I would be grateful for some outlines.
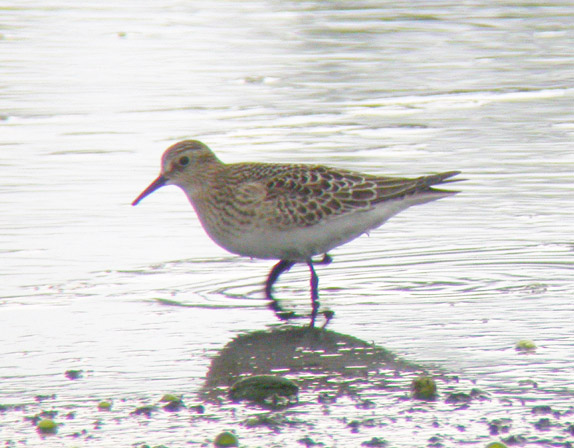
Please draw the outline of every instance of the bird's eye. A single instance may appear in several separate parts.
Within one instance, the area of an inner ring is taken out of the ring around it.
[[[181,156],[183,157],[179,158],[178,162],[180,166],[184,166],[188,165],[190,161],[189,157],[185,156]]]

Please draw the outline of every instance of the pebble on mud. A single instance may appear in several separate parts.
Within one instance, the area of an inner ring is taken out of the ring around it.
[[[507,448],[507,445],[501,442],[492,442],[487,445],[486,448]]]
[[[182,398],[183,397],[172,394],[164,394],[160,400],[162,402],[167,402],[182,401]]]
[[[56,433],[58,428],[58,424],[51,419],[42,419],[37,423],[36,427],[38,431],[42,434],[52,434]]]
[[[512,420],[509,418],[498,418],[500,419],[495,419],[488,423],[489,433],[494,436],[503,433],[508,433],[512,425]]]
[[[551,414],[552,413],[552,409],[550,406],[546,405],[537,405],[539,406],[534,406],[531,411],[532,414],[537,415]]]
[[[149,418],[150,418],[153,412],[157,410],[157,407],[153,405],[145,405],[137,408],[129,414],[134,415],[144,415]]]
[[[461,404],[467,404],[471,402],[473,397],[469,394],[462,392],[454,392],[449,394],[447,398],[445,399],[445,403],[458,405]]]
[[[65,375],[68,379],[73,380],[79,379],[83,377],[83,370],[67,370],[65,373]]]
[[[363,446],[371,448],[382,448],[387,446],[387,442],[383,439],[378,437],[373,437],[371,440],[367,441],[361,443],[361,446]]]
[[[111,407],[112,405],[110,401],[102,401],[98,403],[98,409],[102,411],[107,411],[111,410]]]
[[[437,397],[437,386],[435,380],[430,377],[426,376],[422,376],[417,378],[412,381],[411,388],[412,396],[417,399],[426,400],[435,400]]]
[[[238,447],[239,443],[237,436],[231,432],[225,431],[216,436],[214,442],[214,446],[219,448],[226,447]]]
[[[533,424],[536,429],[540,431],[545,431],[551,428],[552,426],[552,421],[548,418],[542,418]]]
[[[290,399],[297,396],[299,389],[295,383],[288,379],[282,377],[270,375],[256,375],[239,380],[230,387],[229,394],[230,398],[234,401],[246,400],[255,402],[262,403],[269,399],[276,403],[278,397],[283,397]]]
[[[183,407],[185,407],[183,400],[181,396],[177,396],[173,394],[164,394],[160,401],[161,402],[168,403],[162,407],[167,411],[174,412],[178,411]]]
[[[520,341],[516,343],[515,349],[518,351],[523,352],[532,352],[536,350],[537,348],[536,344],[532,341],[528,340],[520,340]]]

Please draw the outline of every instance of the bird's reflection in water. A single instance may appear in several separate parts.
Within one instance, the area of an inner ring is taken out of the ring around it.
[[[403,372],[420,373],[425,371],[423,367],[402,360],[389,351],[354,337],[323,329],[304,327],[280,327],[269,330],[257,331],[239,335],[227,344],[212,361],[202,393],[204,401],[219,402],[226,397],[230,386],[238,380],[253,375],[279,375],[295,380],[301,390],[331,393],[337,396],[355,380],[360,383],[367,384],[373,379],[375,387],[384,388],[385,377],[395,378]]]

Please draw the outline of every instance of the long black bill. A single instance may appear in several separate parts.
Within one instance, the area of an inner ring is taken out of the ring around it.
[[[167,183],[167,178],[162,175],[160,175],[132,202],[132,206],[136,206],[139,202],[152,193],[163,186]]]

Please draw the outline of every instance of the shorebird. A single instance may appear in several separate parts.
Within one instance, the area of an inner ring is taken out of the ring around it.
[[[311,322],[313,327],[319,308],[318,277],[313,265],[318,263],[327,264],[333,259],[327,253],[332,249],[348,242],[381,225],[394,215],[410,207],[454,195],[457,191],[435,189],[431,186],[457,181],[452,179],[459,171],[451,171],[414,178],[382,177],[318,165],[261,163],[241,163],[227,164],[220,161],[208,146],[196,140],[186,140],[172,145],[163,153],[160,174],[133,202],[134,206],[151,193],[166,185],[176,185],[184,191],[204,228],[213,241],[231,253],[254,258],[279,260],[269,274],[265,283],[265,295],[279,318],[287,318],[292,316],[284,312],[273,296],[272,289],[279,276],[297,263],[306,263],[309,268],[312,309]],[[317,255],[324,255],[320,261],[312,261]],[[324,313],[328,320],[332,314]]]

